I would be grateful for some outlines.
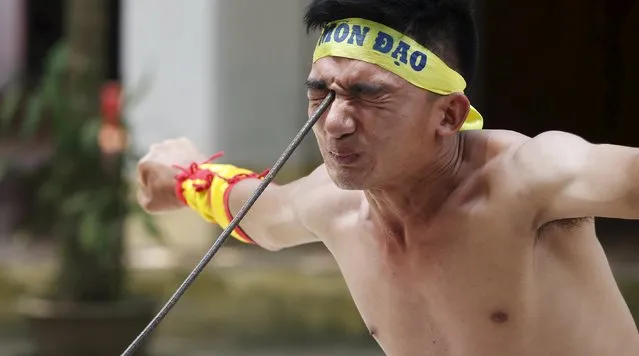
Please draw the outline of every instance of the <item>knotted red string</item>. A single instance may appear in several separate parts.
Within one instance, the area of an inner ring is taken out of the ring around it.
[[[212,156],[204,162],[200,163],[193,162],[186,168],[175,165],[174,167],[182,172],[175,176],[176,182],[176,196],[185,204],[187,204],[186,199],[184,196],[182,186],[185,180],[201,180],[201,182],[193,185],[197,193],[208,190],[211,186],[215,177],[225,180],[229,185],[233,185],[242,180],[248,178],[257,178],[262,179],[269,173],[268,169],[259,174],[255,173],[248,174],[244,173],[236,175],[230,178],[226,178],[217,174],[207,169],[201,169],[199,165],[203,164],[210,163],[224,155],[224,151],[220,151]]]

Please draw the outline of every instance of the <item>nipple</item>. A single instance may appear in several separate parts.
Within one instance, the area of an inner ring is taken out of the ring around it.
[[[490,319],[494,322],[500,324],[507,322],[509,318],[509,315],[505,312],[500,310],[496,310],[498,311],[495,311],[491,314]]]

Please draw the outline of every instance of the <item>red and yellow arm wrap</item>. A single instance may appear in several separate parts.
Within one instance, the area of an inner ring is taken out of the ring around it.
[[[194,210],[208,222],[215,223],[224,228],[228,226],[233,218],[229,205],[229,196],[234,185],[243,180],[249,178],[263,179],[268,171],[258,174],[246,169],[227,164],[215,164],[210,162],[223,154],[218,153],[206,162],[198,164],[194,163],[187,169],[179,167],[183,172],[176,177],[176,195],[183,203]],[[230,235],[238,240],[250,244],[256,244],[238,225]]]

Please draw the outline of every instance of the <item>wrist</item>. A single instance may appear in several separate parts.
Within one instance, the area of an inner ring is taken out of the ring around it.
[[[209,189],[215,176],[214,173],[209,170],[203,168],[198,164],[194,163],[189,166],[188,170],[185,170],[175,175],[174,192],[174,197],[184,206],[189,206],[188,201],[185,195],[185,191],[190,184],[194,190],[194,191],[199,193],[208,189]]]
[[[175,191],[174,195],[178,201],[188,206],[200,214],[207,221],[218,224],[221,228],[226,228],[234,217],[229,206],[229,195],[235,185],[243,180],[252,178],[263,179],[268,171],[259,174],[246,169],[227,164],[216,164],[208,161],[201,163],[193,163],[185,168],[176,167],[182,171],[175,178]],[[245,243],[256,243],[238,226],[232,231],[232,236]]]
[[[192,185],[193,189],[198,193],[209,189],[215,177],[215,173],[205,165],[223,155],[223,153],[221,152],[216,154],[207,160],[205,160],[201,163],[194,162],[185,168],[175,165],[176,173],[174,177],[174,197],[184,206],[189,206],[188,201],[184,194],[187,185]]]

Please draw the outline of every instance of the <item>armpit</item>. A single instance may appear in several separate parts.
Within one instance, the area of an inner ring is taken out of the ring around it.
[[[576,218],[561,219],[548,222],[544,224],[537,230],[537,234],[538,238],[542,238],[552,231],[561,230],[565,231],[569,231],[580,228],[587,224],[591,224],[595,221],[594,217],[582,217]]]

